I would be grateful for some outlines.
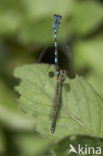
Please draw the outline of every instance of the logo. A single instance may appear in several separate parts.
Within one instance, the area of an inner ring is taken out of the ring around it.
[[[101,147],[90,147],[86,145],[82,146],[79,144],[78,145],[76,149],[71,143],[69,146],[68,153],[72,153],[71,152],[78,154],[91,154],[89,155],[94,154],[100,155],[102,151],[101,152]]]

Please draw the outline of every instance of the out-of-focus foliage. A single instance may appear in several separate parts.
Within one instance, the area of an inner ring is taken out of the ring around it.
[[[93,155],[96,156],[97,156],[96,151],[96,147],[98,147],[98,146],[102,148],[103,146],[103,139],[94,138],[86,136],[71,136],[69,137],[63,139],[65,140],[60,141],[56,147],[54,147],[54,150],[57,156],[66,156],[70,155],[72,156],[79,155],[83,155],[87,156],[89,155],[88,152],[88,150],[89,152],[88,147],[93,147],[95,149]],[[79,144],[81,148],[82,146],[83,148],[83,154],[81,151],[80,154],[75,153],[71,153],[69,152],[70,146],[67,145],[70,144],[74,147],[75,147],[75,148],[77,152],[79,151],[78,148]],[[85,150],[86,148],[84,147],[87,147],[87,150]]]
[[[91,84],[95,89],[97,93],[103,96],[103,70],[102,72],[103,65],[102,61],[103,45],[102,46],[103,37],[102,36],[103,32],[102,28],[103,24],[103,4],[102,0],[64,0],[54,0],[50,1],[46,0],[5,0],[1,0],[0,3],[0,155],[11,155],[9,156],[20,155],[24,156],[27,155],[34,156],[47,155],[51,155],[50,143],[47,143],[40,135],[35,132],[36,120],[29,115],[23,113],[18,107],[16,100],[19,95],[14,91],[14,86],[18,84],[19,81],[13,78],[13,72],[14,68],[21,65],[35,62],[40,52],[42,47],[51,40],[53,20],[53,14],[59,14],[63,16],[63,19],[60,28],[61,36],[70,44],[71,50],[73,54],[73,65],[76,72],[80,74],[85,76],[86,78]],[[27,52],[29,45],[31,45],[34,44],[31,55]],[[57,149],[55,153],[57,153],[58,147],[60,145],[57,145]]]
[[[88,71],[87,72],[85,75],[89,82],[91,82],[92,86],[93,84],[98,93],[103,96],[103,87],[102,83],[103,77],[103,69],[102,71],[103,63],[102,59],[103,57],[103,38],[100,34],[99,36],[97,36],[91,39],[85,40],[80,41],[75,44],[74,48],[74,52],[77,53],[76,57],[74,57],[74,60],[76,68],[80,70],[81,71],[82,71],[84,67],[84,69]]]

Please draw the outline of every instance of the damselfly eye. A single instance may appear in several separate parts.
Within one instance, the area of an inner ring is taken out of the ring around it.
[[[49,73],[49,77],[53,78],[55,74],[53,73],[55,72],[51,71]]]

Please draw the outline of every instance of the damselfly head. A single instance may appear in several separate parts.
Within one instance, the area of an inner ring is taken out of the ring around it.
[[[62,16],[54,14],[56,15],[52,16],[54,17],[54,26],[53,24],[54,30],[57,30],[59,23],[60,25],[60,21],[62,18]]]
[[[57,19],[62,19],[62,16],[60,15],[56,15],[56,14],[52,16]]]

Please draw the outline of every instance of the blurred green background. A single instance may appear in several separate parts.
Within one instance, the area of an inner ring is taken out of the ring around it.
[[[70,48],[72,52],[72,63],[75,70],[77,74],[83,75],[91,84],[99,95],[103,96],[103,56],[103,1],[101,0],[51,0],[53,1],[47,0],[1,0],[0,3],[0,155],[3,156],[9,155],[12,156],[16,155],[25,156],[38,156],[42,155],[48,156],[53,154],[51,150],[51,142],[50,144],[39,135],[35,130],[35,126],[36,121],[29,115],[23,113],[18,107],[16,100],[18,96],[14,90],[14,86],[18,84],[18,80],[13,77],[13,72],[16,67],[23,64],[34,63],[37,59],[42,48],[43,47],[50,42],[52,26],[53,26],[53,14],[59,14],[63,16],[62,25],[61,23],[60,30],[61,34],[66,42],[70,45]],[[28,50],[30,46],[31,48],[30,52],[29,54]]]

